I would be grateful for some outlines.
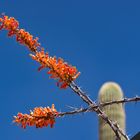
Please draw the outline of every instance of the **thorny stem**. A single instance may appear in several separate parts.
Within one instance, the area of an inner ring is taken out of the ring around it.
[[[112,101],[103,103],[98,103],[100,104],[98,105],[103,107],[109,105],[122,103],[133,102],[135,102],[140,101],[140,97],[138,96],[136,96],[132,98],[125,98],[121,100],[116,101]]]
[[[86,92],[84,92],[79,88],[81,87],[79,87],[73,82],[68,86],[79,96],[80,96],[81,99],[89,105],[95,105],[97,104],[93,102],[85,93]]]
[[[67,115],[71,115],[83,113],[90,112],[92,112],[95,107],[96,109],[99,105],[101,107],[114,104],[124,103],[133,102],[140,101],[140,97],[136,96],[137,97],[129,98],[125,98],[121,100],[116,101],[112,101],[103,103],[99,103],[98,105],[94,106],[92,105],[86,108],[79,108],[72,111],[66,112],[60,112],[58,116],[61,117]]]
[[[96,108],[92,108],[94,112],[95,111],[98,115],[98,116],[102,118],[107,124],[108,122],[108,124],[112,129],[114,132],[116,136],[116,140],[121,140],[119,133],[120,133],[124,136],[126,140],[129,140],[128,136],[121,130],[120,129],[119,127],[116,127],[115,123],[111,120],[110,120],[106,114],[101,110],[99,106],[88,97],[85,93],[86,92],[83,92],[73,81],[69,86],[79,97],[80,95],[80,98],[90,106],[94,106],[92,107],[96,106]]]
[[[67,115],[71,115],[83,113],[94,111],[92,110],[99,107],[98,106],[102,107],[105,106],[109,105],[122,103],[135,102],[140,101],[140,97],[138,96],[135,97],[131,98],[125,98],[121,100],[107,102],[103,103],[99,103],[98,105],[94,106],[92,105],[87,108],[83,108],[75,109],[74,111],[66,112],[62,112],[58,114],[58,117],[61,117]],[[118,124],[114,122],[114,124],[116,127],[117,128],[121,131],[118,131],[127,139],[129,139],[127,135],[124,135],[123,130],[122,131]]]
[[[91,108],[81,108],[79,109],[75,109],[74,111],[64,112],[60,112],[58,115],[58,117],[61,117],[67,115],[71,115],[83,113],[87,112],[91,112],[90,111]]]

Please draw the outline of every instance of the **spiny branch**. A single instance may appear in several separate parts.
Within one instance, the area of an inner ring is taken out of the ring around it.
[[[111,127],[114,132],[116,136],[116,138],[117,140],[121,140],[119,133],[122,134],[124,135],[122,136],[124,136],[126,140],[130,140],[129,139],[125,134],[125,133],[122,132],[119,127],[116,127],[115,123],[111,120],[110,120],[106,114],[101,110],[99,106],[86,95],[85,92],[83,92],[73,81],[69,86],[80,98],[90,106],[94,107],[96,107],[91,109],[96,112],[98,116],[102,118],[106,123],[109,123],[107,124]]]
[[[119,131],[121,134],[122,136],[123,134],[124,138],[129,140],[129,138],[119,126],[117,123],[114,124],[116,127],[117,128],[121,131]]]
[[[121,100],[116,101],[112,101],[103,103],[99,103],[99,104],[95,106],[94,104],[94,106],[92,105],[88,106],[90,107],[84,108],[79,108],[72,111],[66,112],[60,112],[58,116],[61,117],[67,115],[73,115],[83,113],[90,112],[94,111],[92,110],[95,109],[99,107],[99,106],[102,107],[109,105],[115,104],[126,103],[131,102],[135,102],[140,101],[140,97],[138,96],[131,98],[125,98]]]
[[[58,117],[60,117],[68,115],[80,114],[81,113],[90,112],[91,108],[81,108],[79,109],[75,109],[74,111],[64,112],[60,112],[58,115]]]
[[[80,96],[81,99],[89,105],[92,105],[90,104],[95,105],[95,103],[84,93],[86,92],[84,92],[79,88],[81,87],[79,87],[72,81],[70,85],[68,86],[79,96]]]
[[[135,102],[140,101],[140,96],[136,96],[132,98],[123,98],[125,99],[114,101],[116,100],[112,101],[111,101],[103,103],[99,103],[99,106],[103,107],[109,105],[122,103]]]

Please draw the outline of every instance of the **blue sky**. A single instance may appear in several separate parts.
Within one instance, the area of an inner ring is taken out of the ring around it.
[[[116,1],[112,0],[95,0],[73,0],[69,1],[65,0],[44,0],[40,1],[36,0],[26,0],[22,1],[18,0],[11,1],[5,0],[0,0],[0,13],[5,12],[7,15],[15,17],[20,23],[20,27],[25,29],[35,36],[39,37],[41,43],[51,55],[55,55],[64,59],[71,64],[76,66],[81,73],[80,77],[76,81],[90,96],[93,100],[97,100],[99,90],[102,84],[107,81],[114,81],[120,84],[126,97],[132,97],[136,95],[140,95],[140,11],[140,2],[137,0],[133,1],[127,0]],[[0,129],[1,139],[6,140],[23,140],[27,139],[34,140],[57,140],[55,139],[68,140],[74,139],[83,140],[94,140],[98,139],[98,120],[95,113],[88,113],[84,115],[69,116],[57,119],[57,123],[53,129],[49,128],[38,129],[30,127],[24,130],[12,123],[13,116],[20,112],[27,113],[36,106],[49,106],[54,102],[58,111],[66,111],[71,110],[66,106],[68,105],[76,107],[86,106],[70,89],[65,90],[61,90],[55,86],[55,80],[49,79],[45,70],[38,72],[37,69],[39,65],[29,58],[29,52],[25,47],[18,44],[13,37],[12,39],[7,37],[7,31],[0,31],[0,61],[1,64],[0,73]],[[140,130],[139,119],[140,115],[140,104],[131,103],[126,105],[126,118],[127,134],[132,136]]]

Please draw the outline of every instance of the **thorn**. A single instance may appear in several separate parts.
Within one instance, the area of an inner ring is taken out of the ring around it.
[[[77,110],[78,108],[72,106],[66,105],[68,108],[72,109]]]

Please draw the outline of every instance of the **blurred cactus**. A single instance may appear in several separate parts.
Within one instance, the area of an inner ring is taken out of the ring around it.
[[[100,90],[99,93],[99,102],[103,103],[106,102],[115,100],[119,100],[123,98],[123,94],[122,90],[118,84],[113,82],[108,82],[104,84],[103,85]],[[123,104],[112,104],[114,105],[109,105],[101,108],[103,112],[104,111],[106,113],[109,118],[110,119],[118,123],[121,129],[125,131],[125,112]],[[108,124],[106,124],[100,117],[99,120],[99,140],[115,140],[115,135],[111,128],[110,128]],[[124,140],[124,139],[121,135],[121,139]]]

